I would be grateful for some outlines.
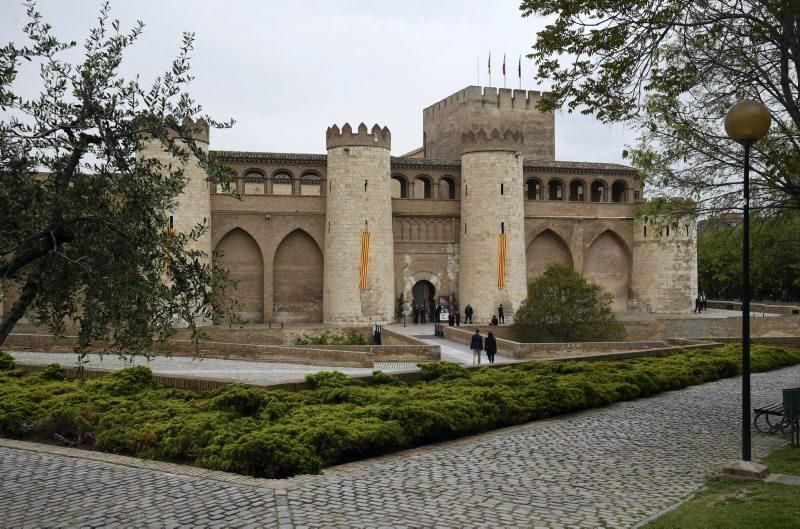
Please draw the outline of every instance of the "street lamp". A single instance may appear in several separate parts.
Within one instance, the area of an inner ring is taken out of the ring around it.
[[[760,102],[752,100],[745,100],[738,103],[730,109],[725,118],[724,127],[729,137],[744,146],[744,175],[743,194],[744,198],[743,217],[743,243],[742,258],[743,266],[742,289],[742,461],[727,465],[724,473],[745,477],[765,477],[768,468],[751,462],[750,389],[750,274],[749,207],[750,194],[749,185],[750,147],[767,134],[771,121],[769,110]]]

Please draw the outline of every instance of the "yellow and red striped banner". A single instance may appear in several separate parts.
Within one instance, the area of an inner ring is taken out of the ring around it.
[[[366,231],[362,232],[361,241],[360,268],[360,272],[359,289],[363,291],[367,289],[369,255],[370,241],[370,232]]]
[[[507,236],[504,232],[499,235],[499,251],[498,274],[497,284],[499,289],[503,289],[505,285],[507,249]]]

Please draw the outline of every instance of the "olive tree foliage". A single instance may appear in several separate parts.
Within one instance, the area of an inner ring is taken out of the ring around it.
[[[623,339],[626,335],[624,327],[616,318],[610,307],[614,297],[596,284],[589,282],[573,269],[562,264],[554,263],[549,265],[543,274],[529,284],[527,297],[514,315],[513,332],[516,338],[525,342],[555,342],[610,341]]]
[[[60,335],[70,321],[79,328],[79,354],[100,341],[105,352],[149,354],[155,341],[171,337],[177,324],[188,324],[195,340],[203,337],[196,322],[226,310],[225,272],[210,264],[210,256],[192,246],[208,226],[198,225],[188,233],[173,233],[168,226],[168,212],[174,209],[187,181],[183,167],[196,162],[207,172],[210,184],[226,185],[231,179],[230,171],[218,165],[192,138],[202,108],[186,93],[194,35],[186,33],[170,69],[144,88],[137,77],[126,80],[119,72],[125,51],[143,34],[141,21],[128,31],[120,30],[119,20],[112,20],[106,3],[82,47],[57,39],[32,2],[28,4],[24,43],[9,43],[0,49],[0,227],[0,287],[17,298],[0,323],[0,345],[23,314]],[[39,67],[40,94],[29,99],[14,93],[21,69]],[[160,141],[176,162],[168,165],[155,158],[136,158],[148,139]],[[225,127],[232,125],[205,118],[210,126]],[[71,63],[65,56],[76,56],[80,62]]]
[[[552,97],[541,104],[544,110],[563,108],[592,114],[604,122],[621,122],[639,131],[637,144],[623,153],[643,174],[648,187],[666,195],[679,195],[696,200],[699,210],[714,213],[741,208],[742,147],[727,138],[723,128],[724,115],[738,101],[751,98],[765,103],[774,121],[769,135],[752,147],[752,195],[755,209],[770,212],[800,208],[800,86],[800,0],[521,0],[522,16],[538,15],[555,18],[538,36],[530,56],[536,63],[538,79],[552,81]],[[693,211],[694,203],[686,202],[690,209],[676,211],[679,216]]]

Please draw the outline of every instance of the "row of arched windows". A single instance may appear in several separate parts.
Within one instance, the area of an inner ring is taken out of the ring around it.
[[[294,195],[317,196],[321,194],[321,188],[322,178],[320,174],[314,171],[305,171],[297,179],[291,171],[284,169],[275,170],[269,177],[260,170],[252,169],[244,172],[242,177],[233,182],[230,190],[217,189],[217,193],[231,192],[236,190],[245,195]]]
[[[565,188],[565,183],[560,179],[550,179],[545,186],[539,178],[529,178],[524,185],[527,200],[557,200],[604,202],[629,202],[627,183],[621,180],[613,182],[609,193],[608,184],[603,180],[594,180],[588,187],[583,180],[575,179],[569,182],[569,186]]]
[[[442,176],[436,181],[431,177],[427,175],[418,175],[410,182],[405,175],[399,174],[392,175],[391,188],[391,194],[392,198],[439,199],[456,199],[456,186],[455,179],[451,176]]]

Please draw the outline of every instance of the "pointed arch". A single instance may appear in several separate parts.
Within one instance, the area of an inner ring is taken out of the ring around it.
[[[215,250],[218,254],[216,261],[218,266],[229,270],[229,280],[238,282],[236,290],[231,287],[227,292],[239,302],[239,316],[251,322],[264,322],[263,310],[264,276],[263,254],[256,240],[244,229],[236,227],[225,234],[218,243]]]
[[[304,230],[298,228],[286,235],[277,247],[273,259],[273,321],[291,321],[318,322],[322,321],[323,266],[323,255],[320,247],[312,236]]]
[[[630,286],[631,254],[629,248],[618,234],[611,230],[604,230],[591,243],[584,258],[582,274],[586,279],[599,285],[614,296],[612,306],[613,311],[626,311],[628,307],[628,302]]]
[[[545,271],[548,265],[552,263],[560,263],[573,268],[573,258],[570,250],[564,239],[551,229],[545,229],[530,242],[526,250],[526,274],[527,282],[530,283]]]

